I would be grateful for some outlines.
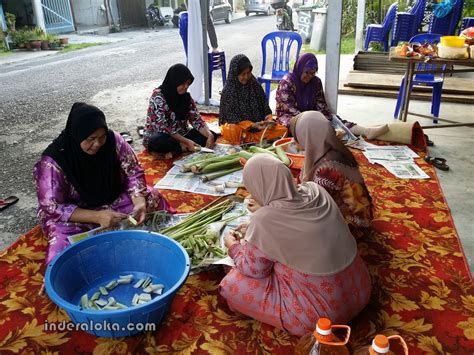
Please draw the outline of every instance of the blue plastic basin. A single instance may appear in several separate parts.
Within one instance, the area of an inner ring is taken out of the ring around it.
[[[189,256],[182,246],[174,240],[160,234],[146,231],[114,231],[91,237],[70,246],[61,253],[48,265],[45,277],[45,286],[47,293],[52,301],[67,312],[75,328],[102,337],[114,337],[129,336],[147,330],[155,330],[168,310],[176,293],[187,279],[190,269]],[[134,278],[131,284],[118,286],[101,298],[106,299],[111,296],[130,308],[120,310],[103,310],[83,309],[80,305],[80,299],[86,292],[89,298],[102,286],[126,274],[132,274]],[[153,284],[164,284],[163,295],[154,295],[153,300],[141,305],[131,306],[131,301],[135,293],[141,294],[144,290],[132,288],[137,280],[151,276]]]

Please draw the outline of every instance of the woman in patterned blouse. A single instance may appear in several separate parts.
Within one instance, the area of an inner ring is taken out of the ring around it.
[[[194,151],[196,146],[205,146],[211,149],[215,144],[217,136],[214,132],[211,132],[197,110],[195,102],[187,91],[194,79],[188,68],[182,64],[176,64],[170,67],[161,86],[154,90],[150,99],[144,131],[144,136],[143,143],[149,152],[153,152],[163,154],[168,159],[172,157],[173,153],[180,153],[184,151]]]
[[[306,53],[297,59],[292,72],[284,76],[279,84],[276,95],[276,114],[279,122],[289,128],[289,123],[292,118],[306,111],[316,111],[321,112],[330,122],[334,115],[330,110],[326,102],[321,80],[316,75],[318,68],[318,62],[316,56],[311,53]],[[350,129],[353,134],[357,135],[363,135],[370,139],[373,139],[387,132],[388,126],[384,125],[373,127],[364,127],[341,119],[344,125]]]
[[[38,216],[45,234],[49,240],[49,244],[46,262],[49,263],[58,253],[69,245],[68,236],[87,231],[100,226],[106,228],[115,226],[129,214],[133,214],[139,223],[144,222],[146,211],[161,210],[174,211],[157,191],[147,187],[142,169],[133,150],[118,133],[108,129],[104,113],[96,107],[83,103],[75,103],[71,109],[65,130],[46,148],[34,169],[38,201]]]

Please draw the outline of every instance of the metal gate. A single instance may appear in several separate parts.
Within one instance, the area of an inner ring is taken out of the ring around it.
[[[145,0],[118,0],[117,3],[119,11],[120,21],[121,27],[146,26],[147,22],[145,14],[146,6]]]
[[[71,32],[75,31],[73,16],[69,0],[41,0],[44,16],[46,31],[49,33],[60,33]]]

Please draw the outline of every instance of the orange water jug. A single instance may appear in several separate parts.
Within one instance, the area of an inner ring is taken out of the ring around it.
[[[354,355],[377,355],[381,354],[386,355],[395,355],[395,353],[390,350],[390,341],[395,339],[399,341],[404,351],[405,355],[408,355],[408,348],[406,343],[402,337],[398,335],[387,336],[379,334],[375,336],[373,340],[371,345],[361,348],[354,352]]]
[[[317,323],[316,329],[311,333],[301,337],[294,349],[294,355],[349,355],[349,352],[346,346],[350,336],[351,328],[345,325],[332,325],[330,320],[326,318],[320,318]],[[342,341],[333,334],[333,330],[342,329],[346,330],[346,335]]]

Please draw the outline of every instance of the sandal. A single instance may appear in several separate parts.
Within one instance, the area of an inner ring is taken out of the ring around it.
[[[439,169],[444,171],[448,171],[449,170],[449,166],[446,163],[446,159],[438,157],[433,157],[427,156],[424,158],[426,162],[434,166]]]
[[[133,139],[130,132],[121,132],[120,134],[128,144],[133,143]]]
[[[19,200],[19,198],[15,196],[10,196],[5,199],[0,199],[0,211],[1,211],[18,202]]]
[[[429,146],[434,146],[434,142],[429,139],[428,135],[424,134],[425,141],[428,147]]]

